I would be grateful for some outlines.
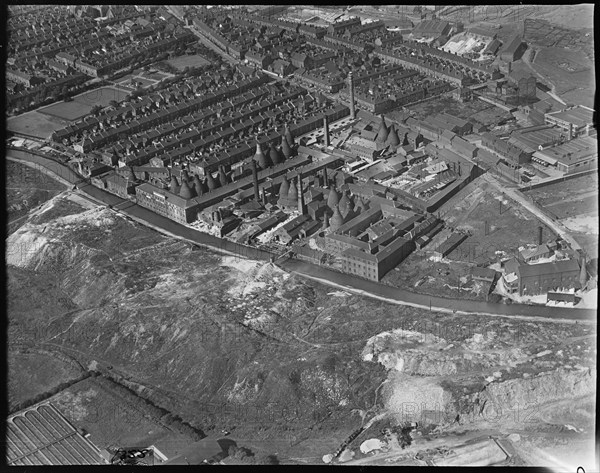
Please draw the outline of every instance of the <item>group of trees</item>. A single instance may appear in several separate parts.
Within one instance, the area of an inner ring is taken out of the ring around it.
[[[154,404],[149,400],[142,397],[132,390],[116,381],[103,376],[99,376],[95,379],[99,384],[121,397],[133,408],[143,415],[174,430],[191,438],[196,441],[205,437],[204,433],[185,422],[178,416],[171,413],[167,410]]]
[[[276,455],[266,455],[268,454],[255,455],[250,449],[243,447],[231,446],[228,451],[228,454],[231,460],[235,460],[241,464],[252,465],[276,465],[280,463]]]

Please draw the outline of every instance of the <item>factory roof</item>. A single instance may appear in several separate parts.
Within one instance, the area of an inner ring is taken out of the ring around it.
[[[555,159],[564,164],[573,164],[586,159],[597,157],[598,147],[598,143],[596,137],[586,136],[582,136],[566,142],[558,146],[545,149],[542,151],[538,151],[532,156],[542,159],[546,158]]]
[[[547,115],[573,124],[577,126],[583,126],[593,123],[593,118],[594,110],[588,108],[583,106],[576,106],[576,107],[560,111],[547,113]]]
[[[566,272],[579,271],[580,269],[579,263],[573,259],[554,262],[535,264],[530,265],[524,264],[518,266],[517,273],[521,278],[526,277],[559,274]]]

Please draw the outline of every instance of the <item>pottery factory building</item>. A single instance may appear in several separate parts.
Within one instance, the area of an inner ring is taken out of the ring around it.
[[[531,264],[523,264],[513,258],[504,265],[505,272],[504,283],[510,293],[516,292],[520,295],[534,295],[543,294],[556,289],[579,289],[581,286],[582,272],[580,264],[576,259],[570,259],[547,263]]]
[[[428,216],[403,209],[396,208],[390,200],[390,205],[382,204],[373,206],[368,210],[361,213],[326,236],[326,248],[329,253],[338,254],[341,259],[343,272],[354,274],[375,281],[379,281],[409,255],[415,248],[414,240],[433,229],[437,224],[437,219],[433,216]]]

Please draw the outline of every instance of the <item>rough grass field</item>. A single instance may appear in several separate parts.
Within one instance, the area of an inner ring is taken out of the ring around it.
[[[142,413],[130,404],[131,400],[126,400],[102,386],[92,377],[77,383],[53,397],[52,401],[66,418],[77,426],[86,430],[91,434],[91,440],[100,448],[106,448],[112,446],[131,447],[135,446],[146,447],[167,436],[185,439],[188,443],[190,440],[145,417]]]
[[[590,257],[597,257],[598,253],[598,174],[588,175],[553,184],[529,191],[524,191],[525,195],[532,197],[547,212],[561,221],[565,226],[571,230],[574,238],[587,252]]]
[[[449,97],[442,96],[416,105],[412,105],[407,107],[408,108],[416,113],[416,119],[422,119],[440,113],[445,112],[458,117],[467,118],[477,112],[490,108],[490,105],[478,100],[466,103],[461,103]],[[388,115],[392,118],[394,118],[394,111]]]
[[[524,191],[524,194],[530,196],[542,206],[548,209],[558,217],[563,218],[570,217],[583,214],[598,213],[598,206],[597,202],[598,190],[598,174],[588,175],[552,184],[528,191]]]
[[[77,96],[72,99],[81,104],[92,106],[97,105],[104,107],[108,106],[110,102],[114,100],[118,102],[122,101],[129,96],[130,92],[124,89],[116,87],[102,87],[97,89],[93,89]]]
[[[194,67],[206,65],[211,63],[207,59],[200,55],[189,55],[185,56],[180,56],[176,58],[170,59],[166,61],[168,63],[179,70],[183,70],[186,67]]]
[[[74,121],[88,114],[90,111],[93,105],[76,101],[69,102],[60,102],[50,105],[39,110],[42,113],[60,118],[64,120]]]
[[[68,123],[56,117],[51,116],[35,111],[31,111],[15,117],[8,118],[6,122],[7,131],[10,131],[44,139],[48,139],[55,130],[62,128],[68,124]]]
[[[594,103],[595,87],[595,75],[593,65],[587,57],[582,51],[572,51],[560,48],[552,47],[554,48],[541,48],[535,57],[532,65],[536,71],[548,78],[548,80],[556,86],[556,92],[565,100],[588,106],[593,107]]]
[[[81,375],[81,371],[71,364],[54,358],[44,353],[19,353],[11,351],[8,354],[8,393],[9,409],[13,409],[18,404],[32,399],[36,396],[47,392],[63,383],[76,378]]]

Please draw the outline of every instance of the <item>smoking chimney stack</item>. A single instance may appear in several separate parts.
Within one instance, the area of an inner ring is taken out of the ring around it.
[[[348,75],[348,84],[350,96],[350,104],[351,118],[354,119],[356,118],[355,107],[354,88],[354,84],[352,71],[350,71]]]

